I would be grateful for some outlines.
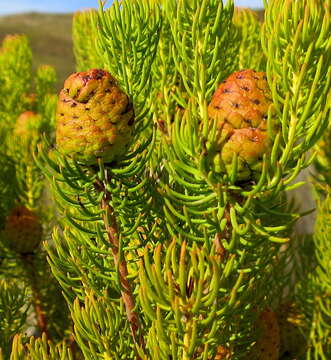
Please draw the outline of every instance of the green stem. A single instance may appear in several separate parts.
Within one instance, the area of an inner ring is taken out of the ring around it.
[[[26,170],[26,178],[27,196],[27,200],[30,207],[31,208],[33,209],[35,204],[34,203],[34,196],[32,188],[33,188],[33,171],[31,166],[29,165],[27,165]]]
[[[186,324],[185,329],[185,333],[183,339],[183,351],[182,360],[190,360],[189,352],[190,344],[192,329],[192,324],[190,320],[188,318]]]
[[[291,117],[289,135],[289,139],[282,157],[280,161],[285,167],[289,158],[295,142],[296,137],[297,117],[295,114],[292,114]]]

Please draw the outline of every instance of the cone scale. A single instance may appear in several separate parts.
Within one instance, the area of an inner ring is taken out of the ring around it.
[[[87,164],[97,164],[98,158],[102,158],[104,162],[113,162],[125,155],[132,141],[134,124],[134,113],[133,106],[129,98],[119,87],[115,79],[107,71],[98,69],[91,70],[72,74],[65,82],[64,87],[60,93],[57,111],[56,141],[58,150],[63,154]]]
[[[232,161],[233,155],[236,154],[238,158],[238,180],[248,180],[253,178],[261,172],[263,155],[270,151],[270,140],[267,133],[267,126],[268,110],[271,103],[271,97],[266,78],[266,75],[262,72],[257,72],[253,70],[243,70],[234,73],[227,78],[218,88],[214,94],[208,108],[208,113],[209,117],[212,121],[216,121],[216,139],[211,151],[216,172],[221,173],[231,173]]]

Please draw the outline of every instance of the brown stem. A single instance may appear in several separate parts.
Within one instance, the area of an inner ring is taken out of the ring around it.
[[[223,245],[221,241],[222,237],[220,233],[216,233],[214,240],[215,247],[216,253],[220,258],[221,262],[223,262],[227,255],[227,252]]]
[[[135,345],[139,345],[144,348],[143,338],[140,336],[138,339],[139,328],[140,328],[138,316],[134,309],[135,307],[135,302],[128,277],[128,273],[126,261],[123,256],[119,262],[119,247],[118,228],[113,209],[109,204],[110,198],[110,193],[104,188],[105,194],[101,204],[104,214],[104,222],[110,244],[115,265],[118,269],[121,288],[121,293],[124,304],[125,305],[126,313],[130,326],[131,332]],[[138,355],[136,359],[140,360],[141,359]]]
[[[48,334],[47,322],[44,310],[43,309],[41,297],[39,288],[38,277],[37,272],[35,267],[34,254],[28,254],[26,255],[22,255],[23,264],[26,266],[27,274],[30,281],[30,285],[32,290],[33,299],[33,303],[36,315],[38,326],[42,335],[43,332],[49,340],[49,332]]]
[[[72,356],[73,360],[76,360],[77,358],[76,354],[77,348],[77,347],[73,334],[73,330],[72,328],[72,332],[69,339],[69,346]]]

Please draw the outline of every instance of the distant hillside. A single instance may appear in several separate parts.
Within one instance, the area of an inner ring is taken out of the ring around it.
[[[24,33],[29,37],[31,46],[34,54],[34,68],[41,64],[48,64],[52,65],[56,68],[58,76],[58,89],[60,89],[66,77],[75,70],[74,63],[74,58],[72,48],[71,30],[72,24],[72,14],[58,14],[36,13],[28,13],[24,14],[19,14],[10,16],[0,17],[0,42],[6,34]],[[258,10],[259,19],[263,19],[263,10]]]
[[[264,15],[264,10],[263,10],[259,9],[261,10],[256,10],[256,14],[257,13],[260,20],[261,21],[263,21]]]
[[[54,14],[32,13],[28,13],[9,16],[0,17],[0,42],[6,34],[24,33],[29,37],[34,56],[34,68],[41,64],[48,64],[52,65],[56,68],[59,80],[58,87],[60,88],[64,80],[70,73],[74,71],[74,58],[72,50],[71,30],[72,22],[72,14]]]

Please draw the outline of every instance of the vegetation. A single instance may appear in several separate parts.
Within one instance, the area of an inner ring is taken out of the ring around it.
[[[331,359],[330,266],[330,127],[331,39],[330,7],[324,0],[268,0],[263,25],[251,10],[235,10],[232,1],[206,0],[131,0],[116,2],[109,8],[77,13],[73,19],[73,47],[77,72],[67,77],[59,94],[55,92],[56,76],[53,66],[41,65],[34,72],[31,48],[26,35],[9,35],[4,38],[0,52],[0,163],[0,359],[43,359],[240,360]],[[310,181],[317,204],[317,217],[314,233],[303,236],[295,232],[295,223],[305,215],[289,197],[289,192],[303,184],[297,180],[299,173],[313,165],[317,173]]]
[[[58,76],[55,88],[60,89],[66,77],[75,70],[74,56],[72,49],[72,39],[71,35],[72,19],[72,14],[54,14],[32,13],[27,13],[8,16],[4,16],[0,18],[0,41],[2,41],[6,35],[19,33],[24,34],[28,37],[30,45],[34,55],[33,60],[33,67],[34,71],[40,64],[49,64],[55,68]]]

